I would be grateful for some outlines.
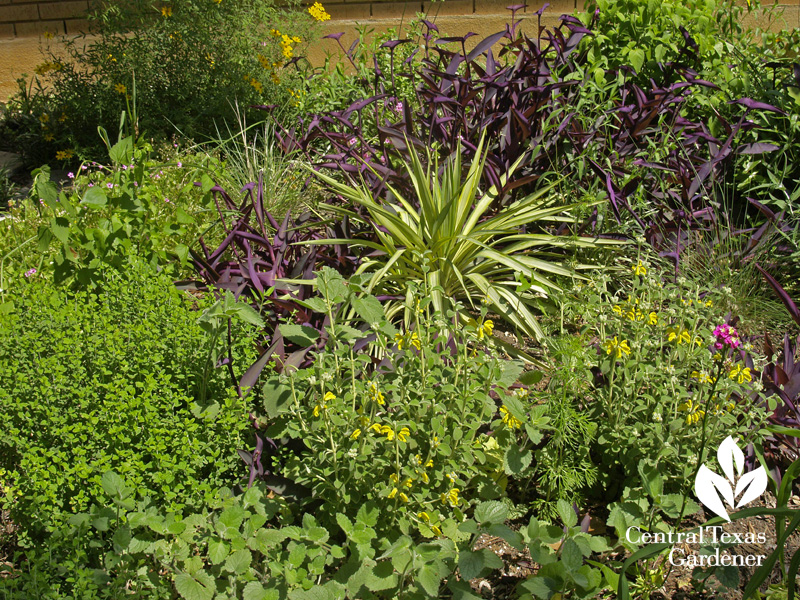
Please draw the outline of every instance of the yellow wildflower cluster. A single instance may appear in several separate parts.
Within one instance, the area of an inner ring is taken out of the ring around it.
[[[120,83],[118,83],[114,86],[114,90],[118,93],[124,95],[127,93],[127,89],[125,85]]]
[[[520,420],[513,416],[510,412],[505,406],[500,406],[500,413],[502,416],[502,422],[511,429],[517,429],[521,427],[522,423]]]
[[[484,336],[488,337],[492,335],[494,325],[492,320],[486,319],[482,325],[478,326],[477,330],[477,334],[478,338],[482,340]]]
[[[668,341],[671,342],[675,342],[677,345],[688,344],[692,343],[692,337],[689,330],[679,325],[675,325],[667,328],[666,332]],[[702,345],[702,341],[700,337],[695,337],[693,342],[699,346]]]
[[[173,12],[172,7],[167,6],[163,6],[162,8],[161,6],[161,13],[162,17],[167,18],[172,16]]]
[[[697,371],[693,371],[690,376],[696,379],[701,383],[712,383],[716,382],[716,378],[714,378],[703,372]]]
[[[37,66],[34,70],[35,74],[39,75],[43,75],[51,71],[60,71],[63,67],[62,63],[56,62],[46,62]]]
[[[638,261],[637,265],[633,266],[632,269],[634,275],[638,276],[642,276],[647,274],[647,270],[644,266],[641,261]]]
[[[74,156],[74,152],[70,149],[65,149],[67,150],[62,150],[57,152],[56,155],[56,159],[59,160],[67,160],[73,157]]]
[[[331,19],[331,16],[327,12],[321,3],[315,2],[312,6],[308,8],[308,12],[315,20],[319,22],[323,22]]]
[[[704,419],[705,411],[701,409],[699,404],[695,404],[690,398],[684,403],[677,408],[682,412],[687,412],[686,423],[690,425],[694,425]]]
[[[729,378],[735,381],[740,384],[743,384],[752,381],[752,377],[751,373],[750,368],[744,366],[743,368],[741,364],[737,364],[732,369],[729,374]]]
[[[448,504],[452,507],[457,507],[460,501],[459,494],[459,490],[456,488],[452,488],[446,493],[442,493],[440,497],[442,504],[448,505]]]
[[[285,34],[274,28],[270,32],[272,36],[280,39],[283,56],[287,59],[292,59],[294,50],[293,44],[301,43],[301,38]]]
[[[263,93],[263,84],[259,81],[254,78],[251,77],[249,82],[252,87],[259,93]]]
[[[370,382],[368,389],[368,393],[370,400],[374,401],[378,404],[382,406],[385,404],[384,394],[381,392],[379,390],[376,383]]]
[[[615,354],[615,358],[620,359],[623,354],[630,355],[631,349],[627,340],[620,341],[616,335],[611,339],[607,340],[604,344],[604,346],[608,355]]]
[[[412,332],[409,334],[400,334],[402,333],[395,334],[394,338],[398,348],[398,350],[402,350],[407,343],[411,346],[415,347],[417,350],[421,350],[421,344],[418,336],[416,332]],[[408,340],[405,339],[408,337]]]
[[[322,400],[317,403],[313,410],[314,417],[319,417],[323,411],[327,410],[327,403],[330,401],[335,399],[336,397],[331,391],[326,392]]]

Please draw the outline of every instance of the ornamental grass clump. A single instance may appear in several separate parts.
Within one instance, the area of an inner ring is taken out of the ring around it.
[[[483,138],[479,143],[469,170],[463,174],[460,151],[440,162],[427,147],[424,156],[409,145],[410,160],[402,165],[414,192],[411,196],[387,183],[389,194],[386,199],[377,198],[367,184],[357,187],[346,185],[321,172],[315,174],[328,188],[351,204],[328,204],[327,209],[366,230],[365,234],[348,238],[318,240],[314,244],[340,244],[374,250],[359,263],[356,274],[369,274],[368,291],[386,299],[387,313],[391,319],[402,311],[402,302],[394,299],[404,298],[409,284],[424,285],[430,292],[434,309],[441,313],[450,310],[457,301],[475,308],[476,300],[484,298],[490,310],[522,334],[541,340],[544,334],[535,317],[537,303],[558,287],[558,278],[581,278],[576,271],[591,265],[568,265],[572,252],[578,248],[598,248],[621,243],[613,240],[552,234],[547,227],[555,220],[561,223],[575,222],[572,212],[584,204],[564,204],[550,185],[497,210],[496,200],[504,183],[523,161],[524,155],[503,176],[498,186],[481,187],[486,157]],[[481,331],[487,335],[492,335],[492,324]]]

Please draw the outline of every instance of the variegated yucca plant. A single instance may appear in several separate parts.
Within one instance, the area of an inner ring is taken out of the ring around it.
[[[482,138],[467,174],[463,175],[460,152],[453,153],[443,164],[426,147],[424,159],[409,143],[409,159],[401,169],[416,197],[406,197],[387,181],[387,198],[377,199],[368,185],[346,185],[318,171],[316,176],[352,205],[329,205],[328,209],[354,223],[364,223],[371,231],[370,239],[355,238],[319,240],[311,243],[332,243],[366,247],[372,250],[358,268],[358,273],[369,274],[368,291],[393,303],[387,310],[388,316],[398,316],[411,282],[429,292],[436,310],[444,312],[453,301],[460,301],[474,308],[484,301],[490,310],[523,334],[541,340],[544,334],[534,314],[536,302],[559,288],[554,278],[581,278],[576,271],[591,265],[571,267],[566,264],[572,250],[621,243],[613,240],[547,234],[546,225],[575,222],[571,212],[578,204],[561,204],[552,184],[506,206],[497,203],[498,187],[480,189],[485,162],[484,143]],[[501,187],[527,156],[523,154],[501,179]]]

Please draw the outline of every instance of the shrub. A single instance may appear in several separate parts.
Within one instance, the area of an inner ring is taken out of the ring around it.
[[[499,359],[494,352],[478,349],[492,329],[492,322],[484,317],[465,329],[454,328],[459,308],[442,313],[434,309],[427,287],[410,293],[406,308],[413,316],[408,330],[398,330],[387,321],[378,299],[358,293],[357,277],[347,283],[330,268],[316,274],[321,296],[313,303],[329,315],[329,342],[311,367],[270,379],[264,386],[264,408],[270,424],[265,433],[272,439],[286,438],[297,441],[277,455],[270,469],[293,483],[298,495],[322,504],[316,514],[325,526],[338,511],[350,516],[364,503],[374,504],[380,514],[379,532],[391,539],[400,532],[418,531],[426,538],[454,529],[476,500],[502,497],[505,476],[518,474],[530,464],[530,437],[539,442],[545,421],[525,402],[507,391],[523,373],[521,363]],[[352,307],[371,329],[363,333],[341,321]],[[284,338],[316,336],[312,329],[291,325],[281,327]],[[499,463],[488,458],[494,448],[500,455]]]
[[[165,507],[197,506],[217,486],[236,483],[242,468],[235,449],[244,445],[248,424],[244,405],[228,384],[226,371],[213,370],[203,382],[203,365],[214,350],[197,319],[197,315],[164,275],[154,276],[140,260],[129,262],[123,272],[101,269],[100,292],[68,294],[35,275],[12,294],[13,313],[0,315],[0,398],[4,407],[4,424],[0,437],[0,469],[4,469],[13,492],[9,508],[23,540],[62,520],[64,513],[83,510],[103,495],[99,475],[112,467],[125,475],[133,485]],[[249,331],[234,325],[235,357],[251,353]],[[204,385],[208,402],[201,406],[195,401]]]
[[[190,137],[214,134],[214,123],[233,117],[231,102],[237,100],[244,105],[272,103],[284,107],[291,107],[289,90],[298,77],[290,65],[314,35],[313,18],[307,13],[291,6],[280,10],[270,2],[243,0],[215,2],[211,0],[175,0],[165,3],[148,0],[136,0],[123,3],[102,3],[92,15],[93,35],[66,41],[66,58],[49,51],[46,62],[37,67],[36,83],[22,84],[20,97],[10,103],[8,131],[15,132],[29,160],[48,161],[65,148],[76,152],[83,158],[96,158],[102,147],[94,135],[98,124],[110,130],[119,114],[131,101],[138,109],[140,130],[157,137],[166,137],[178,130]]]

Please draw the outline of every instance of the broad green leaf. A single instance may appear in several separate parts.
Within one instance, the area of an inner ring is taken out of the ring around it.
[[[488,574],[493,570],[503,568],[503,561],[488,548],[484,548],[477,551],[462,551],[459,556],[458,566],[462,578],[468,581]]]
[[[557,511],[562,522],[569,528],[574,527],[577,523],[577,516],[573,508],[567,500],[559,499],[557,503]]]
[[[572,573],[577,572],[583,564],[583,555],[575,541],[571,538],[567,538],[562,545],[561,550],[561,559],[567,572]]]
[[[92,187],[87,189],[80,203],[87,206],[90,208],[96,209],[103,208],[107,203],[107,197],[104,191],[98,187]]]
[[[311,327],[303,325],[287,324],[280,324],[280,331],[284,338],[303,347],[311,346],[319,337],[319,332],[315,329]]]
[[[503,523],[507,517],[508,513],[508,509],[506,505],[498,501],[486,501],[479,504],[476,508],[474,513],[474,517],[477,522],[482,525]]]
[[[373,296],[356,297],[352,301],[352,305],[354,309],[365,322],[371,325],[376,324],[384,319],[384,314],[383,307],[379,301]]]
[[[524,471],[531,463],[532,459],[532,454],[530,450],[523,450],[515,444],[511,444],[506,450],[504,457],[504,469],[507,475],[517,475]]]
[[[191,576],[183,573],[178,573],[174,578],[175,590],[186,600],[212,600],[215,593],[214,587],[208,587],[200,583],[198,580]]]

